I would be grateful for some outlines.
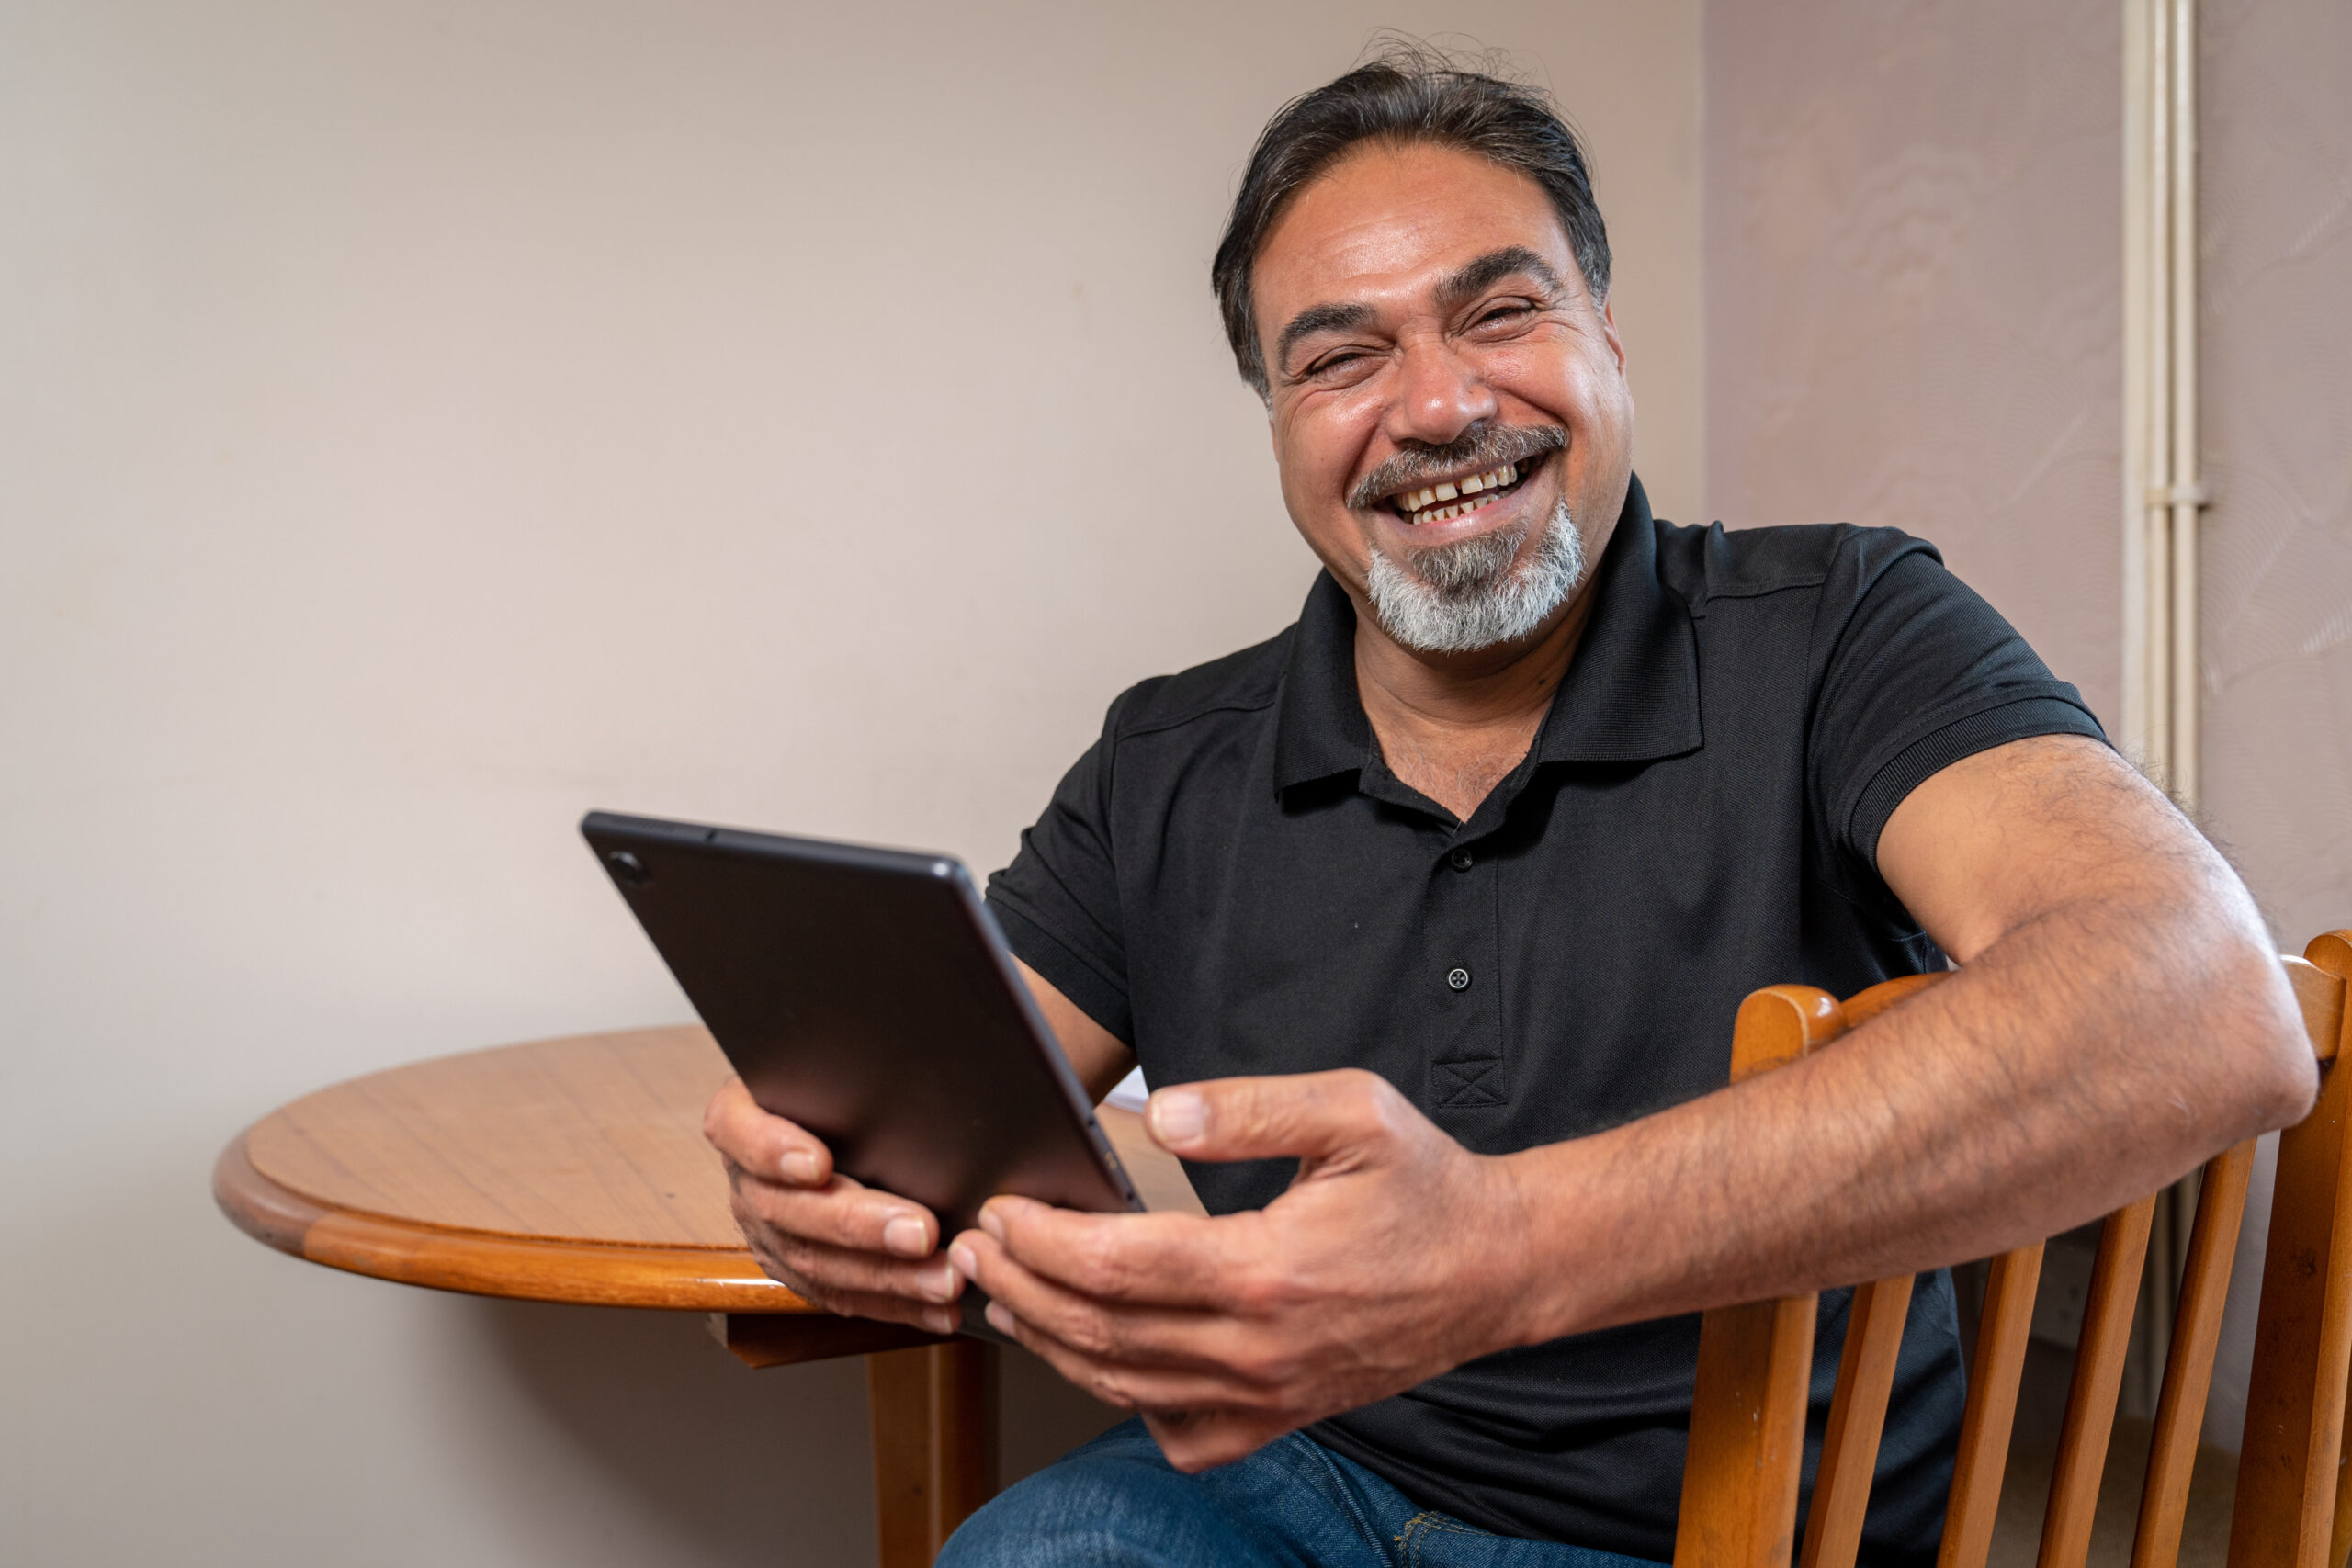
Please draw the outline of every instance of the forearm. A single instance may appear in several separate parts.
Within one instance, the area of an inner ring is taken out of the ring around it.
[[[1093,1103],[1099,1104],[1136,1065],[1133,1050],[1098,1023],[1031,966],[1016,958],[1016,966],[1057,1038],[1066,1058]]]
[[[2278,971],[2247,909],[2143,886],[2130,897],[2085,897],[2006,933],[1945,982],[1794,1066],[1598,1136],[1529,1151],[1510,1160],[1527,1230],[1524,1340],[1955,1263],[2056,1233],[2138,1198],[2237,1140],[2298,1117],[2308,1104],[2312,1072]]]

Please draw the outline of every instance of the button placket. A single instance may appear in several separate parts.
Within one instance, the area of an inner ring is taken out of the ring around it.
[[[1432,923],[1428,932],[1445,1024],[1430,1042],[1429,1103],[1439,1110],[1464,1110],[1504,1105],[1498,989],[1491,984],[1498,960],[1495,907],[1497,865],[1467,843],[1454,843],[1435,857],[1430,886]]]

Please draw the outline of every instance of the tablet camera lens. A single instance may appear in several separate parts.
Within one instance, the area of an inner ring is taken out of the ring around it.
[[[637,856],[628,851],[612,851],[605,857],[615,879],[630,886],[642,886],[650,881],[650,873]]]

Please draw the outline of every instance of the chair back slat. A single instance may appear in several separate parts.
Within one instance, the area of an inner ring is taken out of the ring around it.
[[[2045,1243],[2037,1242],[1996,1255],[1991,1261],[1937,1568],[1984,1568],[1990,1551]]]
[[[2346,1111],[2352,1108],[2352,1073],[2326,1069],[2314,1112],[2281,1135],[2227,1562],[2231,1568],[2326,1568],[2336,1511],[2347,1366],[2352,1364],[2352,1202],[2346,1201]],[[2341,1058],[2348,1027],[2345,978],[2352,973],[2352,944],[2338,931],[2313,941],[2303,965],[2287,965],[2317,1055]]]
[[[2347,1017],[2346,987],[2343,978],[2322,968],[2309,958],[2289,958],[2282,960],[2308,1034],[2312,1040],[2316,1057],[2323,1062],[2331,1062],[2346,1048],[2347,1033],[2352,1033],[2352,1017]],[[2327,956],[2323,944],[2343,933],[2331,933],[2313,942],[2311,948]]]
[[[2088,1292],[2044,1522],[2039,1558],[2040,1568],[2082,1568],[2087,1557],[2094,1517],[2130,1342],[2131,1326],[2139,1294],[2156,1197],[2154,1193],[2112,1213],[2104,1223]]]
[[[1951,972],[1943,971],[1895,977],[1875,985],[1846,999],[1842,1004],[1848,1030],[1855,1029],[1917,994],[1949,978]]]
[[[2177,1562],[2192,1474],[2256,1146],[2250,1139],[2214,1157],[2204,1168],[2171,1341],[2166,1359],[2135,1532],[2132,1568],[2169,1568]]]
[[[2352,1364],[2352,1077],[2331,1069],[2352,1052],[2352,929],[2326,933],[2284,965],[2323,1077],[2317,1107],[2281,1134],[2227,1561],[2228,1568],[2346,1568],[2352,1554],[2352,1434],[2346,1418]],[[1785,1568],[1799,1487],[1816,1295],[1706,1313],[1675,1562],[1678,1568]],[[2132,1549],[2132,1568],[2176,1568],[2256,1145],[2248,1140],[2206,1164],[2167,1352]],[[2158,1192],[2114,1212],[2102,1227],[2042,1530],[2039,1568],[2085,1568]],[[2040,1241],[1992,1258],[1937,1568],[1986,1568],[2045,1247]],[[1803,1568],[1854,1568],[1912,1281],[1903,1277],[1857,1289],[1806,1532]],[[1886,983],[1838,1004],[1809,987],[1773,987],[1747,998],[1735,1042],[1735,1080],[1787,1063],[1944,977],[1928,975]]]
[[[1802,1568],[1852,1568],[1857,1560],[1884,1419],[1916,1277],[1902,1274],[1855,1288],[1835,1393],[1815,1480],[1800,1562]]]
[[[1800,1568],[1852,1568],[1857,1560],[1894,1371],[1916,1278],[1905,1274],[1857,1286],[1849,1313],[1847,1331],[1800,1554]],[[1854,1029],[1948,976],[1944,972],[1893,978],[1847,998],[1842,1005],[1848,1029]]]
[[[1673,1561],[1677,1568],[1786,1568],[1791,1559],[1803,1457],[1817,1292],[1781,1299],[1711,1310],[1702,1315],[1688,1452]],[[1834,998],[1813,987],[1788,986],[1758,990],[1744,1000],[1735,1023],[1731,1078],[1735,1083],[1792,1062],[1844,1032],[1844,1014]]]

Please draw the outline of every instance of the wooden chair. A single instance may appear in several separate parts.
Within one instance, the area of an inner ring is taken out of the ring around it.
[[[2323,1075],[2319,1102],[2307,1120],[2282,1134],[2228,1556],[2229,1568],[2344,1568],[2352,1536],[2352,1467],[2346,1464],[2344,1409],[2352,1355],[2352,1073],[2330,1070],[2352,1047],[2352,930],[2316,938],[2301,959],[2285,960]],[[1795,1539],[1817,1294],[1808,1294],[1705,1313],[1674,1562],[1677,1568],[1788,1568]],[[2131,1568],[2167,1568],[2177,1561],[2194,1461],[2254,1153],[2249,1140],[2205,1166],[2138,1514]],[[2156,1193],[2113,1213],[2102,1225],[2041,1535],[2039,1568],[2083,1568],[2108,1450]],[[1854,1568],[1912,1281],[1908,1275],[1856,1289],[1802,1547],[1802,1568]],[[2044,1244],[2038,1242],[1992,1258],[1938,1568],[1984,1568],[2002,1484]],[[1751,994],[1736,1017],[1732,1080],[1783,1066],[1945,977],[1926,975],[1890,981],[1840,1002],[1810,987],[1775,987]]]

